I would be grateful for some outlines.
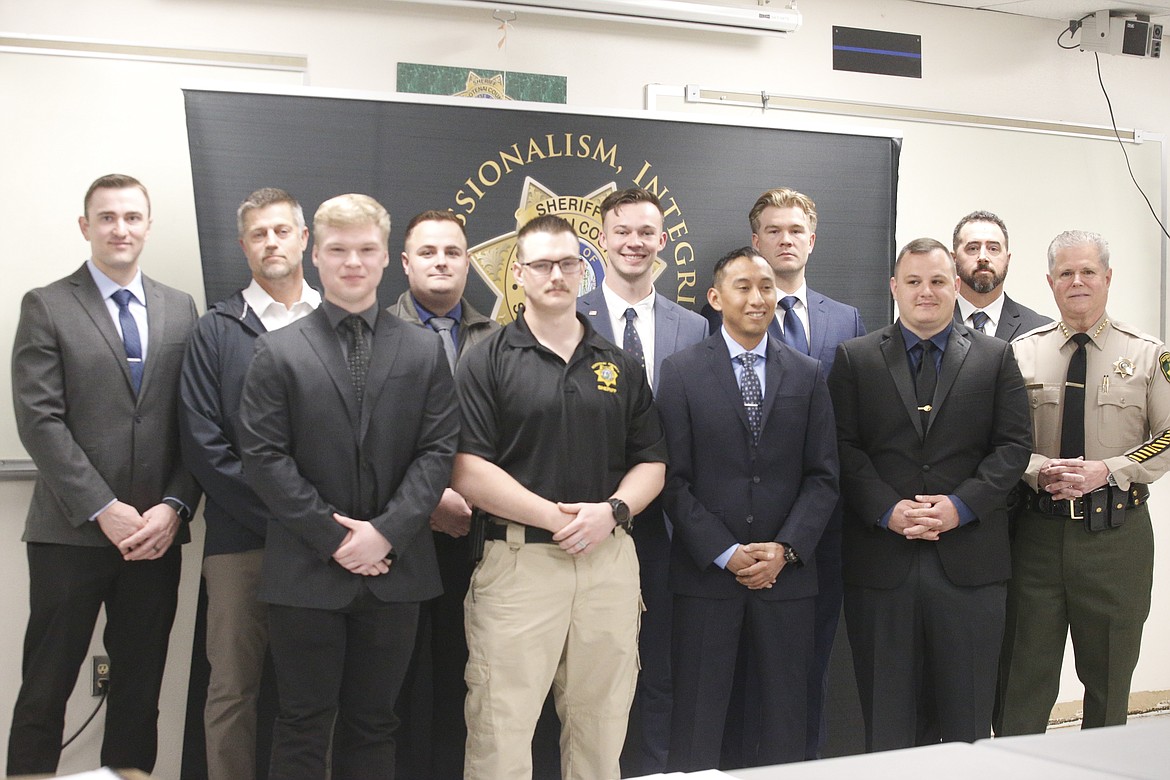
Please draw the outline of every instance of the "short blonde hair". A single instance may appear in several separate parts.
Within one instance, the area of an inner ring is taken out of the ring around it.
[[[758,198],[749,213],[749,223],[753,234],[758,233],[760,216],[767,207],[787,208],[792,207],[799,208],[804,211],[809,220],[811,232],[815,232],[817,223],[817,213],[815,203],[806,195],[788,188],[777,188],[766,191]]]
[[[360,226],[371,224],[376,225],[381,233],[383,245],[388,243],[391,227],[391,219],[389,213],[378,201],[367,195],[350,193],[331,198],[322,203],[314,215],[313,230],[315,236],[319,236],[323,228]]]

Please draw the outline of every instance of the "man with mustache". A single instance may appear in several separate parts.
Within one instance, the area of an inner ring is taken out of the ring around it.
[[[961,282],[955,310],[955,321],[1008,342],[1042,325],[1049,323],[1051,319],[1011,299],[1003,290],[1011,256],[1008,246],[1008,231],[1002,219],[990,211],[979,210],[962,217],[953,231],[953,256]]]

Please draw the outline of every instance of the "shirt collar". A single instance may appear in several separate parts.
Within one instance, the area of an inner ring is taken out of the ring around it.
[[[982,307],[977,307],[972,303],[960,295],[957,298],[961,319],[965,323],[969,320],[973,312],[980,310],[986,313],[993,324],[997,326],[1001,320],[1003,306],[1005,297],[1001,287],[1001,293],[997,298],[986,306]]]
[[[146,301],[141,271],[137,270],[133,279],[124,287],[111,279],[97,267],[93,260],[88,259],[86,265],[103,299],[107,299],[120,289],[128,289],[137,301],[145,307]]]
[[[799,288],[793,293],[788,293],[778,289],[776,290],[779,316],[783,317],[783,310],[779,305],[779,301],[785,297],[791,296],[796,298],[798,302],[803,308],[808,309],[808,293],[807,282],[802,282]]]
[[[360,312],[350,312],[338,306],[327,300],[323,300],[321,307],[325,312],[331,327],[336,330],[340,325],[343,320],[352,314],[356,314],[362,318],[369,327],[371,331],[374,331],[378,313],[378,305],[376,301],[372,307]]]
[[[948,323],[946,327],[941,331],[928,339],[933,343],[940,353],[944,353],[953,327],[953,323]],[[918,344],[921,339],[905,327],[899,319],[898,324],[903,336],[906,351],[908,352]]]
[[[745,348],[731,337],[725,326],[721,326],[720,331],[727,346],[730,356],[733,361],[737,359],[739,355],[750,351],[757,355],[758,359],[766,361],[768,337],[767,332],[756,346],[750,350]]]
[[[246,304],[261,317],[271,305],[279,303],[253,278],[250,284],[240,292]],[[302,281],[302,289],[299,299],[290,306],[286,307],[290,311],[298,306],[305,305],[315,308],[321,303],[321,294],[305,281]]]
[[[632,304],[626,301],[608,287],[603,281],[601,285],[602,293],[611,316],[620,319],[624,317],[624,313],[627,308],[634,308],[639,318],[645,321],[652,316],[655,298],[655,290],[651,289],[650,293],[642,299]]]
[[[462,318],[462,298],[458,301],[453,309],[445,315],[441,315],[433,313],[421,305],[411,293],[410,297],[420,321],[424,325],[428,324],[430,319],[437,316],[444,316],[454,320],[456,325],[460,325]]]

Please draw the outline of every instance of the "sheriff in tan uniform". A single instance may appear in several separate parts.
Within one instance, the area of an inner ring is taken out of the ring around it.
[[[1034,451],[1025,476],[1023,510],[1017,520],[1012,548],[1013,577],[1009,584],[1007,618],[997,694],[996,734],[1043,733],[1057,695],[1066,636],[1071,629],[1078,675],[1085,687],[1083,727],[1125,724],[1131,677],[1138,659],[1143,625],[1150,609],[1154,538],[1146,502],[1149,484],[1170,467],[1170,354],[1159,340],[1112,319],[1105,311],[1111,275],[1107,243],[1097,234],[1071,230],[1056,237],[1049,248],[1049,280],[1062,321],[1040,327],[1013,344],[1027,386],[1034,430]],[[1064,416],[1068,399],[1084,402],[1082,442],[1077,420]],[[1083,379],[1072,367],[1083,341]]]

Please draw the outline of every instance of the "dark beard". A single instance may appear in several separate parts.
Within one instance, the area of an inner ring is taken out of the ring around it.
[[[991,272],[990,278],[985,275],[981,277],[976,277],[974,273],[960,273],[960,277],[963,283],[976,292],[980,294],[990,293],[1003,283],[1006,277],[1006,272],[1002,275],[996,274],[991,268],[986,269]],[[982,269],[976,268],[976,272]]]

